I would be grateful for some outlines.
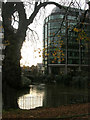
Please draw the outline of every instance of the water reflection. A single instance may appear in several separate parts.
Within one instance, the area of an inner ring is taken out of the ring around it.
[[[24,109],[33,109],[34,108],[43,106],[43,103],[44,91],[41,90],[45,87],[42,87],[42,85],[34,86],[36,85],[30,85],[30,89],[29,93],[20,97],[19,96],[18,102],[19,108]]]
[[[56,107],[62,105],[77,103],[81,103],[89,101],[88,100],[88,90],[86,89],[82,89],[78,88],[78,89],[71,87],[72,88],[58,85],[50,85],[40,84],[38,85],[30,85],[30,89],[29,93],[24,95],[20,97],[19,96],[18,102],[19,108],[24,109],[32,109],[38,107]]]

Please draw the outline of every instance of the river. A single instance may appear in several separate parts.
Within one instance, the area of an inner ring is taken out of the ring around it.
[[[28,93],[26,93],[18,98],[18,104],[20,109],[33,109],[39,107],[57,107],[61,105],[65,105],[69,104],[80,103],[87,102],[88,100],[88,90],[86,89],[75,88],[71,87],[67,87],[56,84],[49,85],[43,84],[33,84],[35,85],[30,85],[30,89]]]

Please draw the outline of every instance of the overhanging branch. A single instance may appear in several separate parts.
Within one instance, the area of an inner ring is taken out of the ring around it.
[[[61,5],[55,2],[43,2],[45,3],[40,3],[38,6],[36,3],[34,11],[31,15],[27,21],[27,26],[32,23],[35,17],[39,11],[41,7],[46,7],[46,6],[51,4],[55,5],[61,9],[63,7]]]

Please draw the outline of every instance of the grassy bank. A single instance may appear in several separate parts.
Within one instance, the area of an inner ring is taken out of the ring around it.
[[[90,108],[90,103],[85,103],[81,104],[78,104],[64,105],[54,108],[38,108],[30,110],[21,110],[19,109],[15,110],[11,109],[10,111],[10,109],[6,111],[3,111],[3,118],[87,118],[89,117],[90,119],[90,110],[89,112]]]

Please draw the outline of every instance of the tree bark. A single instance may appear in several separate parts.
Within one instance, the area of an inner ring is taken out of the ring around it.
[[[21,34],[17,36],[14,35],[14,34],[10,36],[7,36],[6,39],[12,41],[8,44],[11,44],[7,46],[5,50],[5,58],[3,62],[2,72],[3,86],[3,95],[6,97],[3,97],[3,103],[7,103],[3,105],[5,106],[4,108],[6,108],[7,105],[7,107],[11,107],[10,106],[14,108],[15,105],[15,107],[17,106],[15,100],[16,102],[16,97],[13,97],[12,96],[12,91],[11,93],[7,92],[11,90],[10,89],[12,90],[15,95],[16,96],[17,92],[17,90],[21,88],[21,70],[20,63],[21,55],[20,51],[22,46],[22,44],[25,38],[26,33],[24,31],[22,36]],[[12,99],[11,101],[13,102],[9,102],[10,100],[8,99]],[[17,39],[21,40],[20,43]],[[6,34],[8,31],[5,32],[5,33]],[[8,96],[9,93],[9,98]]]

